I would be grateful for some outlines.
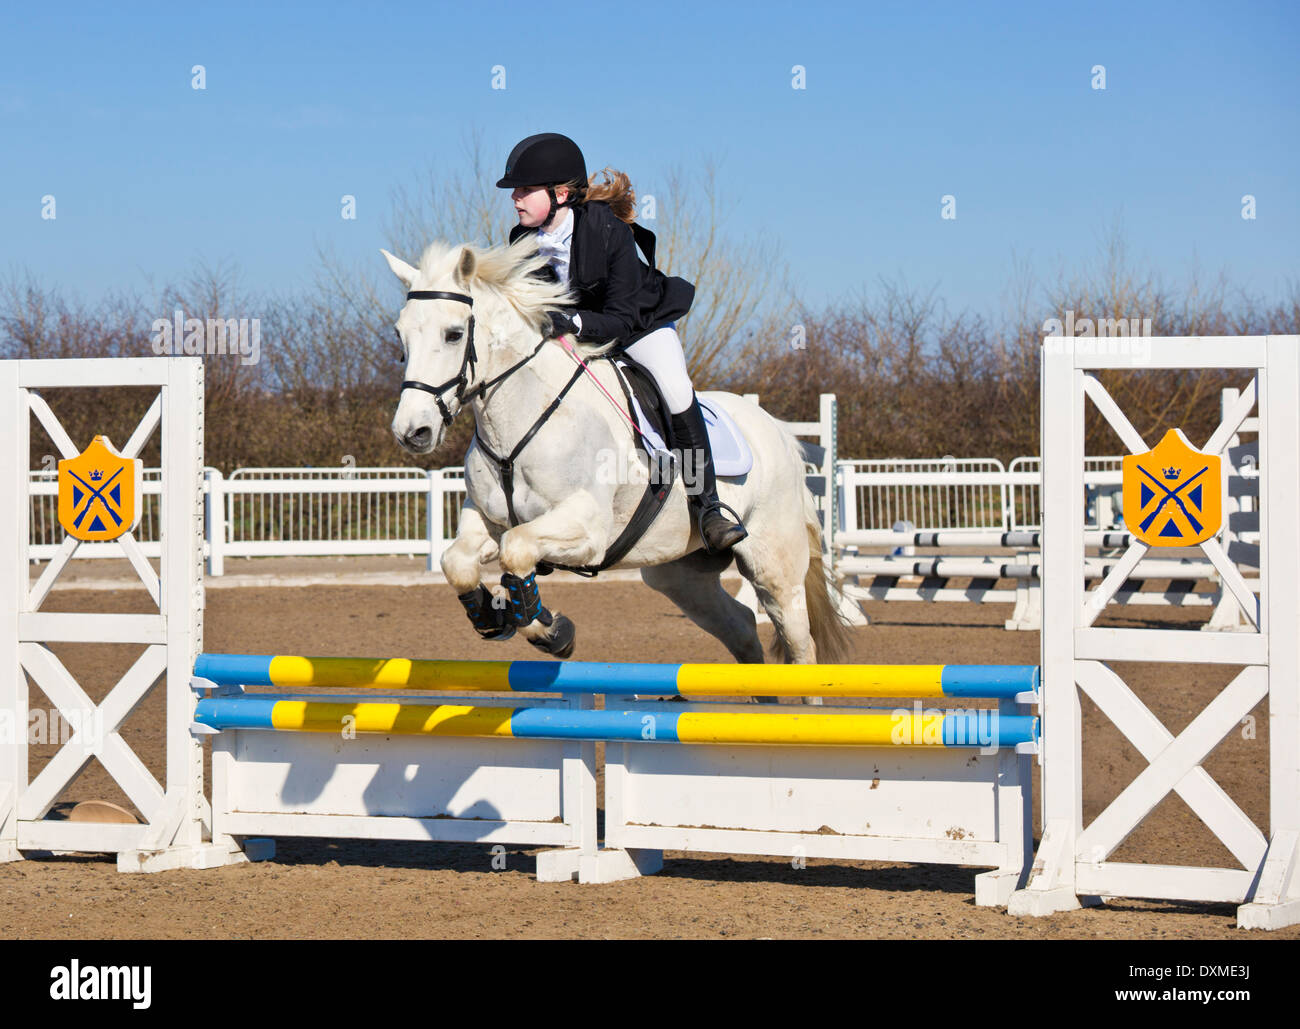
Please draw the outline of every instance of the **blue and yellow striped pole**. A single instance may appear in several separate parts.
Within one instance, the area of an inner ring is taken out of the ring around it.
[[[1011,699],[1021,692],[1038,690],[1038,666],[996,665],[818,665],[666,664],[532,661],[461,661],[212,654],[203,654],[196,663],[195,675],[219,685],[406,689],[432,691],[541,692],[580,694],[675,696],[970,697]]]
[[[1034,716],[1004,715],[993,709],[950,711],[865,710],[861,713],[818,713],[801,709],[768,713],[680,711],[680,705],[665,705],[664,711],[628,710],[579,710],[537,707],[507,708],[389,702],[335,702],[247,695],[199,700],[195,720],[211,728],[291,731],[296,732],[381,734],[695,744],[855,746],[1007,747],[1037,741],[1037,720]]]

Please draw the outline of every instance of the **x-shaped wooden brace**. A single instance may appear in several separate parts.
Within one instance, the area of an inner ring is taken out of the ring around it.
[[[1259,868],[1269,843],[1258,828],[1199,764],[1268,693],[1267,669],[1257,666],[1244,668],[1175,738],[1116,674],[1100,662],[1076,662],[1076,682],[1150,763],[1076,839],[1077,860],[1099,863],[1112,853],[1171,790],[1177,793],[1247,870]]]
[[[30,783],[19,800],[18,818],[25,821],[43,819],[62,792],[96,756],[149,823],[156,821],[164,802],[164,789],[120,736],[119,729],[167,669],[166,646],[149,645],[97,707],[54,654],[43,645],[29,642],[19,645],[20,663],[59,711],[74,727],[74,734]]]
[[[37,610],[82,542],[71,536],[65,536],[63,544],[30,591],[27,610]],[[29,406],[65,459],[77,458],[80,453],[44,399],[33,392],[29,397]],[[161,604],[159,579],[132,533],[128,531],[116,540],[150,594],[155,604]],[[124,458],[135,459],[160,422],[162,414],[162,396],[161,391],[137,426],[121,453]],[[143,497],[137,497],[137,503],[143,503]]]
[[[1120,590],[1149,549],[1147,544],[1135,539],[1111,571],[1084,600],[1082,625],[1091,625]],[[1216,538],[1211,538],[1198,545],[1219,573],[1223,585],[1236,599],[1247,619],[1257,628],[1260,623],[1258,600]],[[1084,375],[1083,380],[1084,391],[1132,454],[1144,454],[1150,449],[1096,376]],[[1221,453],[1240,426],[1255,407],[1258,396],[1258,381],[1252,380],[1229,409],[1203,449],[1204,453],[1214,455]],[[1215,483],[1211,488],[1218,489],[1221,484]]]

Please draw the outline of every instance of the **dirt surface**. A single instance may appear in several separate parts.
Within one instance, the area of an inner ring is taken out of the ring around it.
[[[281,839],[275,861],[210,870],[122,876],[108,857],[62,857],[0,865],[0,936],[7,938],[851,938],[1241,938],[1233,906],[1131,901],[1040,919],[1021,919],[973,904],[973,868],[811,860],[799,870],[780,859],[666,853],[665,869],[655,876],[607,885],[541,884],[532,879],[532,850],[510,849],[504,870],[494,870],[486,846]],[[205,649],[215,651],[497,659],[537,657],[522,639],[494,646],[477,641],[447,586],[331,586],[211,589],[206,600]],[[724,647],[701,633],[660,596],[632,582],[545,583],[543,602],[572,616],[578,626],[578,658],[590,660],[727,661]],[[874,625],[853,630],[858,662],[1037,663],[1038,634],[1003,631],[1010,606],[881,604],[868,606]],[[1114,854],[1114,860],[1236,867],[1231,857],[1182,801],[1171,794]],[[1117,665],[1116,669],[1176,735],[1237,671],[1219,665]],[[1262,706],[1255,711],[1255,734],[1232,734],[1207,759],[1205,768],[1257,824],[1267,825],[1267,716]],[[1085,815],[1090,821],[1146,764],[1085,699]],[[66,645],[53,648],[97,701],[128,667],[137,647]],[[161,779],[163,702],[156,689],[128,721],[122,736]],[[146,611],[142,592],[59,590],[48,599],[45,610]],[[90,798],[130,805],[93,761],[56,810]],[[1200,614],[1145,610],[1106,623],[1151,626],[1203,619]],[[37,745],[31,752],[33,776],[57,748]],[[1294,926],[1268,938],[1300,939]]]

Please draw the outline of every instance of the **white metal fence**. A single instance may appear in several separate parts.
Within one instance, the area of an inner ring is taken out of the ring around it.
[[[241,468],[226,478],[216,469],[205,469],[206,516],[205,543],[209,574],[222,575],[227,557],[422,554],[431,570],[455,536],[465,491],[463,469],[367,468]],[[981,534],[1041,530],[1041,462],[1037,456],[1016,457],[1006,468],[997,459],[945,457],[932,459],[836,460],[835,396],[821,395],[817,422],[786,424],[794,432],[817,441],[804,440],[809,477],[826,528],[831,559],[870,543],[870,535],[906,522],[914,531]],[[1121,457],[1087,457],[1088,528],[1109,529],[1120,524]],[[31,553],[35,561],[52,557],[64,538],[57,520],[57,474],[52,470],[32,472]],[[147,556],[158,556],[160,470],[145,469],[142,521],[137,536]],[[1253,543],[1250,497],[1231,502],[1236,547]],[[118,554],[114,544],[84,544],[78,554],[104,558]]]
[[[908,522],[918,531],[964,530],[975,531],[1041,530],[1041,460],[1036,456],[1016,457],[1007,468],[995,459],[945,457],[936,459],[840,460],[837,486],[841,497],[841,531],[890,529],[897,522]],[[1088,490],[1088,528],[1108,528],[1117,523],[1122,464],[1121,457],[1094,457],[1085,459],[1085,479]]]
[[[205,543],[209,574],[222,575],[226,558],[242,557],[410,554],[425,556],[431,570],[455,537],[465,486],[462,468],[252,468],[235,470],[228,478],[210,467],[205,470]],[[824,490],[830,462],[810,461],[810,480],[836,543],[851,544],[854,531],[886,529],[903,520],[922,530],[1009,530],[1038,528],[1038,458],[1017,458],[1009,472],[997,460],[944,458],[935,460],[841,461],[835,465],[835,493]],[[32,472],[31,554],[35,561],[52,558],[64,536],[57,519],[57,484],[54,472]],[[147,556],[158,555],[160,470],[145,469],[142,521],[137,536]],[[1118,459],[1108,459],[1114,466],[1092,472],[1100,494],[1119,487]],[[79,553],[89,557],[111,557],[119,553],[113,544],[84,544]],[[811,433],[818,423],[799,424],[797,428]],[[1100,528],[1113,524],[1103,516]]]
[[[410,468],[268,468],[238,469],[227,478],[214,468],[205,469],[205,553],[209,575],[223,575],[226,557],[411,554],[426,556],[429,569],[436,568],[443,549],[454,539],[465,490],[462,468],[447,468],[430,471]],[[49,560],[58,550],[65,536],[57,517],[57,475],[53,472],[32,472],[30,551],[33,560]],[[147,557],[157,558],[161,470],[145,468],[142,518],[136,537]],[[77,555],[95,558],[121,557],[117,544],[84,543]]]
[[[436,567],[443,550],[454,540],[465,490],[463,469],[365,468],[309,469],[265,468],[235,470],[228,479],[211,470],[206,477],[206,532],[209,574],[222,575],[227,557],[424,554],[430,571]]]
[[[927,529],[980,529],[1003,528],[1008,518],[1008,474],[1000,461],[992,459],[946,457],[932,460],[893,459],[883,460],[840,460],[838,487],[841,493],[844,529],[888,529],[896,522],[905,521]]]

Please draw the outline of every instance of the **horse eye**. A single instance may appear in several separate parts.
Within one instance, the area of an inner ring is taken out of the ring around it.
[[[450,343],[458,342],[463,336],[464,334],[462,329],[450,329],[445,331],[445,340]]]

